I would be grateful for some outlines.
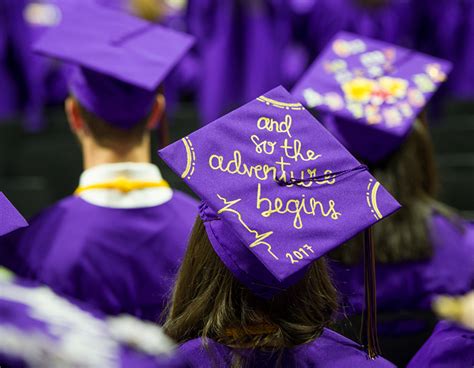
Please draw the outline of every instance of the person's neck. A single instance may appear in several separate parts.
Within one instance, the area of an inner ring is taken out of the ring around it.
[[[92,142],[89,144],[82,144],[83,156],[83,162],[84,170],[86,170],[99,165],[117,163],[125,162],[142,163],[151,163],[150,149],[150,145],[148,141],[136,146],[121,150],[116,150],[100,146]]]

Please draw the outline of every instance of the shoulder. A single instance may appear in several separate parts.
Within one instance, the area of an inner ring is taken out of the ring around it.
[[[172,220],[171,227],[179,227],[180,229],[187,228],[191,229],[198,214],[199,206],[199,202],[189,195],[177,190],[173,190],[173,196],[169,201],[162,205],[158,206],[154,209],[157,213],[164,214],[167,218]]]
[[[455,258],[465,262],[466,261],[473,258],[470,256],[474,250],[474,223],[458,218],[451,219],[439,214],[434,214],[431,219],[430,227],[431,231],[431,234],[435,248],[435,257],[437,253],[444,260],[446,259]]]
[[[329,329],[325,329],[322,335],[317,339],[311,343],[297,349],[309,359],[317,361],[317,366],[326,367],[349,367],[353,366],[360,367],[384,367],[391,368],[395,367],[394,365],[383,358],[379,357],[373,360],[369,359],[366,353],[360,345],[349,339],[344,337]],[[324,350],[324,354],[320,353]]]
[[[195,338],[197,339],[190,340],[184,343],[178,348],[177,355],[181,356],[187,363],[191,367],[204,367],[215,366],[219,367],[224,366],[229,366],[230,362],[230,349],[223,346],[210,339],[204,340],[201,338]]]
[[[434,238],[438,237],[444,238],[445,234],[451,237],[454,237],[455,240],[464,239],[469,239],[474,242],[474,223],[457,216],[449,217],[446,216],[437,212],[434,212],[430,219],[429,225]]]
[[[450,362],[448,367],[459,368],[466,367],[474,365],[474,332],[462,328],[453,323],[445,321],[439,322],[431,336],[410,362],[408,366],[410,368],[438,367],[441,368],[447,366],[445,362]]]
[[[197,211],[199,205],[199,201],[187,194],[178,190],[173,190],[173,195],[171,201],[178,204],[178,203],[184,206],[186,206],[190,208],[193,208]]]
[[[468,256],[474,251],[474,223],[458,218],[451,219],[439,214],[432,215],[430,226],[431,235],[435,249],[435,256],[437,253],[443,258],[456,258],[465,261],[472,258]]]

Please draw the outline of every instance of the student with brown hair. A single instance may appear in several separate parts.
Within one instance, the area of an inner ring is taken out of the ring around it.
[[[401,203],[403,209],[374,227],[373,234],[377,248],[377,308],[384,314],[386,323],[380,325],[383,334],[398,340],[398,348],[394,341],[387,341],[386,352],[392,350],[394,356],[407,362],[434,323],[431,313],[431,301],[439,294],[455,295],[465,293],[474,286],[474,243],[471,224],[461,218],[447,206],[436,200],[437,182],[435,159],[424,110],[430,98],[446,79],[451,67],[448,62],[390,44],[348,33],[340,33],[333,40],[293,91],[305,104],[323,113],[324,124],[346,147],[349,151],[367,162],[374,175]],[[354,237],[344,249],[333,252],[331,266],[347,315],[362,313],[364,303],[363,248],[362,237]]]
[[[88,3],[64,5],[62,22],[51,30],[35,45],[36,51],[74,64],[68,82],[71,94],[65,105],[70,126],[82,149],[84,169],[76,192],[44,211],[35,218],[28,229],[13,234],[3,246],[1,262],[24,276],[33,278],[49,286],[58,293],[83,301],[108,314],[128,313],[144,319],[158,320],[165,305],[197,211],[197,202],[183,193],[171,189],[156,166],[151,164],[151,134],[162,118],[165,110],[165,99],[159,87],[165,77],[191,46],[192,40],[189,36],[172,31],[124,13]]]
[[[375,200],[386,217],[399,208],[398,204],[349,153],[314,120],[311,115],[282,88],[279,87],[160,151],[160,155],[190,186],[203,200],[187,251],[179,273],[164,330],[182,345],[179,351],[191,367],[348,367],[387,367],[392,365],[380,357],[376,359],[377,351],[374,330],[369,335],[368,349],[370,360],[360,346],[328,329],[337,308],[336,293],[327,272],[324,254],[377,221],[372,215],[364,197],[369,183],[376,187]],[[370,319],[375,317],[368,302]],[[373,293],[373,288],[368,285],[368,292]]]
[[[341,33],[335,37],[294,90],[294,94],[300,96],[307,106],[314,107],[324,114],[323,120],[327,128],[353,153],[367,162],[378,180],[385,185],[403,206],[397,214],[375,226],[373,232],[377,247],[378,306],[380,310],[429,309],[433,297],[438,294],[462,294],[470,290],[474,282],[474,260],[469,255],[474,247],[474,240],[467,229],[471,226],[446,206],[436,200],[437,179],[433,148],[423,110],[431,97],[445,80],[450,69],[450,63],[414,51],[353,34]],[[348,242],[354,244],[333,254],[338,285],[350,306],[348,312],[360,312],[363,308],[361,238],[356,238]],[[340,101],[338,107],[332,110],[328,103],[330,94],[332,100]],[[337,63],[346,65],[338,70],[330,66]]]

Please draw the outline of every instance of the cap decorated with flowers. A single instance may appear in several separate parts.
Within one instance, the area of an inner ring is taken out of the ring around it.
[[[193,190],[203,201],[200,212],[213,248],[235,277],[259,296],[268,297],[296,282],[311,263],[366,228],[397,210],[400,206],[370,173],[293,97],[282,87],[278,87],[159,151],[159,155]]]
[[[449,62],[411,50],[380,41],[345,32],[337,34],[292,90],[292,94],[308,108],[324,113],[321,120],[341,142],[360,158],[372,163],[382,160],[399,147],[410,130],[414,121],[436,91],[446,79],[451,67]]]

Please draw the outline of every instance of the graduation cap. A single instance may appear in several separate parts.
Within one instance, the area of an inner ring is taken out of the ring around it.
[[[171,30],[125,13],[88,2],[78,3],[74,2],[63,6],[61,23],[50,29],[34,46],[34,50],[41,54],[55,58],[74,65],[68,81],[70,91],[86,109],[95,114],[107,122],[121,128],[130,128],[149,114],[155,99],[157,89],[176,64],[185,54],[194,42],[191,36]]]
[[[410,131],[414,121],[447,76],[451,69],[451,63],[418,52],[380,41],[341,31],[332,40],[292,90],[292,94],[307,107],[322,113],[322,121],[331,132],[353,153],[370,163],[375,163],[385,158],[398,148]]]
[[[1,191],[0,194],[0,236],[5,235],[17,229],[28,226],[27,222],[11,203],[5,196]]]
[[[236,278],[257,295],[268,298],[296,283],[304,274],[310,264],[368,227],[399,209],[400,205],[380,184],[303,106],[282,87],[278,87],[159,151],[161,157],[191,188],[203,201],[200,211],[210,241],[215,251]]]

